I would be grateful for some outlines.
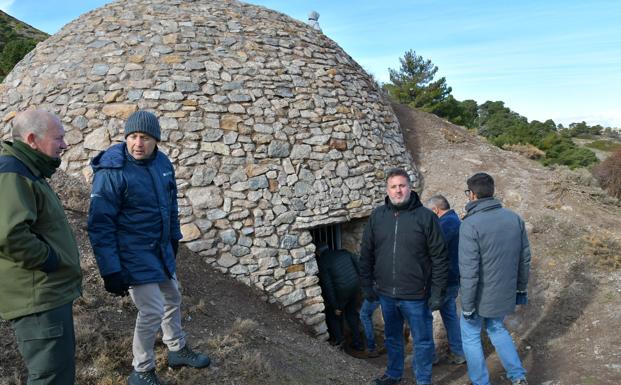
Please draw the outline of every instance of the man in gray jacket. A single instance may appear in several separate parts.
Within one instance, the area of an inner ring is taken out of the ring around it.
[[[527,287],[531,257],[529,243],[524,222],[517,214],[503,207],[499,201],[494,198],[494,179],[486,173],[477,173],[467,180],[468,188],[465,192],[470,201],[466,206],[467,213],[460,227],[459,246],[459,264],[461,288],[462,317],[460,321],[463,346],[468,368],[468,374],[473,385],[490,385],[489,376],[481,343],[481,330],[483,324],[513,385],[526,385],[525,372],[512,339],[503,322],[505,316],[513,312],[517,304],[527,304]]]

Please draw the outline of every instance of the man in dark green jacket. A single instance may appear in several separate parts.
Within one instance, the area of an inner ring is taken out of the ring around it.
[[[15,115],[12,130],[13,142],[7,141],[1,144],[0,155],[0,316],[12,323],[20,351],[28,369],[28,385],[74,385],[75,369],[75,341],[72,310],[72,303],[81,293],[81,273],[77,246],[61,202],[46,181],[61,164],[60,155],[67,146],[64,140],[64,130],[58,117],[44,110],[28,110]]]

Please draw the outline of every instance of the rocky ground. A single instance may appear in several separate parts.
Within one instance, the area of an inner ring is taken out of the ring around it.
[[[408,144],[424,177],[423,199],[437,193],[444,193],[459,212],[463,214],[465,181],[473,172],[486,171],[495,177],[499,196],[507,206],[519,212],[527,222],[533,250],[533,262],[529,304],[507,320],[521,352],[531,384],[559,385],[618,384],[621,377],[621,336],[616,329],[621,323],[621,267],[619,218],[621,206],[596,187],[587,173],[547,169],[535,162],[492,146],[462,129],[432,115],[395,105]],[[179,275],[184,295],[184,325],[193,346],[210,354],[214,364],[207,370],[168,370],[165,366],[165,347],[158,342],[158,368],[165,385],[197,384],[365,384],[382,371],[386,356],[371,360],[356,359],[312,337],[309,331],[255,291],[212,270],[196,255],[183,248],[179,257]],[[77,340],[78,385],[104,385],[123,384],[131,369],[131,338],[135,313],[131,300],[113,298],[105,293],[85,234],[85,216],[88,192],[81,182],[60,174],[53,182],[62,197],[81,247],[84,276],[84,295],[75,304]],[[24,370],[9,325],[2,321],[0,325],[0,385],[22,384]],[[434,368],[434,384],[467,385],[465,366],[441,365]],[[507,384],[496,356],[487,345],[493,385]],[[410,376],[403,384],[414,384]]]

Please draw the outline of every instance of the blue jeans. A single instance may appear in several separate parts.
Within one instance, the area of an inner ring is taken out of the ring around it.
[[[412,364],[416,381],[420,384],[431,384],[433,354],[435,349],[433,339],[433,319],[426,300],[402,300],[379,295],[385,325],[384,329],[385,337],[385,344],[388,355],[387,368],[385,374],[393,378],[401,378],[404,370],[404,345],[403,334],[404,320],[407,320],[410,326],[414,345],[414,352]]]
[[[365,299],[361,306],[360,313],[359,317],[364,330],[366,340],[366,344],[369,351],[375,350],[376,348],[374,329],[372,317],[374,312],[380,304],[379,301],[369,301]]]
[[[481,342],[481,330],[484,323],[488,335],[507,373],[507,376],[512,382],[520,379],[525,379],[525,371],[518,356],[517,351],[510,335],[503,324],[504,317],[496,318],[483,318],[476,314],[472,320],[467,320],[462,316],[460,320],[463,347],[467,363],[468,373],[470,379],[474,385],[490,385],[488,372]]]
[[[450,351],[454,354],[463,357],[464,353],[462,343],[460,328],[460,323],[456,308],[456,298],[458,294],[459,285],[447,286],[445,301],[440,309],[440,314],[446,330]]]

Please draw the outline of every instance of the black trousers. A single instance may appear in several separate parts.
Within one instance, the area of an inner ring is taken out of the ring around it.
[[[359,315],[356,306],[356,294],[354,294],[348,301],[342,310],[341,316],[336,316],[335,311],[336,309],[330,306],[326,306],[326,320],[329,332],[336,345],[342,343],[345,339],[343,331],[343,321],[346,321],[352,336],[352,345],[360,349],[362,346],[359,329]]]

